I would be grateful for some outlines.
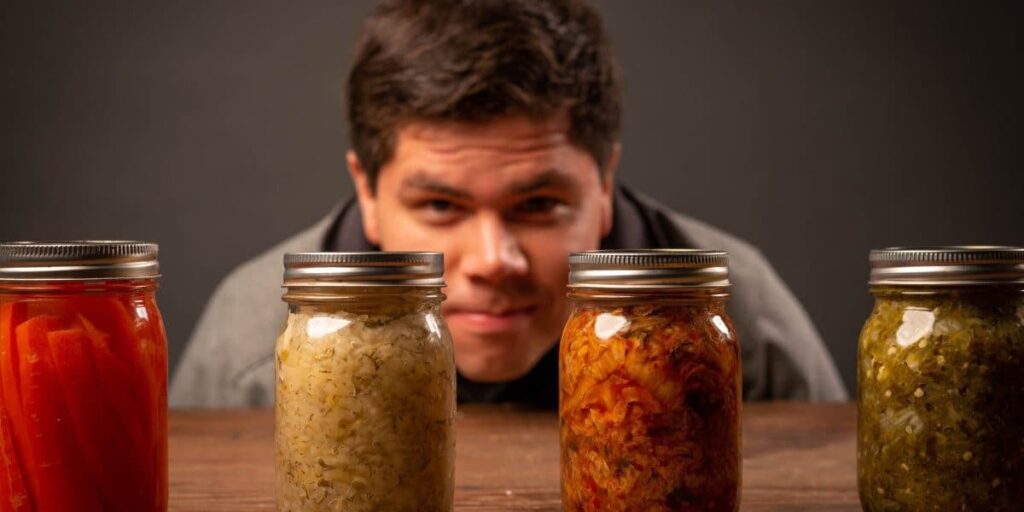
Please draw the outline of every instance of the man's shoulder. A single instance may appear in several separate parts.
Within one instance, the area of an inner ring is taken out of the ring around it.
[[[283,319],[286,310],[280,299],[283,268],[282,257],[285,253],[320,250],[320,245],[333,215],[276,245],[238,266],[223,279],[211,296],[194,331],[171,386],[170,401],[176,407],[219,407],[264,406],[272,403],[273,373],[272,369],[273,339]]]
[[[288,253],[297,252],[319,251],[323,240],[330,223],[336,214],[332,214],[313,225],[266,250],[236,267],[224,278],[215,293],[217,297],[239,298],[252,296],[252,292],[269,288],[279,289],[283,272],[283,256]]]
[[[771,264],[755,245],[718,227],[674,210],[650,197],[634,191],[632,194],[640,205],[653,213],[659,221],[668,224],[668,228],[675,232],[676,237],[694,248],[725,251],[729,254],[730,270],[734,281],[738,278],[744,280],[754,277]]]
[[[775,274],[771,264],[756,246],[745,240],[710,224],[674,210],[649,197],[634,192],[633,194],[642,207],[653,213],[653,217],[661,229],[669,233],[667,237],[675,246],[712,250],[722,250],[728,253],[730,289],[729,310],[732,320],[749,341],[742,346],[746,357],[750,357],[750,352],[757,349],[760,327],[765,318],[772,316],[772,312],[766,310],[775,306],[770,301],[766,303],[765,297],[789,292],[779,289],[785,285],[770,278]]]
[[[639,203],[651,212],[661,228],[672,233],[679,246],[725,250],[729,255],[729,272],[731,284],[730,314],[743,340],[744,396],[756,399],[781,399],[844,400],[847,396],[827,350],[802,306],[778,275],[768,260],[754,245],[709,224],[672,210],[649,198],[634,193]]]

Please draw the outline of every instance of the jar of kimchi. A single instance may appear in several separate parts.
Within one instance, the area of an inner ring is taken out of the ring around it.
[[[167,511],[167,360],[164,328],[155,298],[158,274],[157,245],[137,242],[88,241],[44,243],[26,242],[0,243],[0,510],[49,512],[66,511]]]
[[[738,341],[726,308],[729,284],[725,251],[681,250],[597,251],[571,254],[569,286],[574,308],[564,330],[559,351],[562,502],[566,511],[738,511],[741,475],[740,434],[741,373]]]
[[[860,334],[858,364],[858,476],[860,500],[864,511],[973,510],[991,512],[1021,511],[1024,506],[1024,308],[1024,248],[983,246],[892,248],[870,252],[870,287],[876,303]]]

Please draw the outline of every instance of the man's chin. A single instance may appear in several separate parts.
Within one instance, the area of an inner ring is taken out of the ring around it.
[[[490,371],[478,372],[466,371],[460,368],[459,375],[466,379],[483,384],[499,384],[503,382],[511,382],[529,373],[529,369],[518,370],[514,372],[510,371],[504,372],[488,372]]]
[[[526,375],[532,368],[537,361],[527,354],[516,351],[503,350],[493,346],[482,346],[478,343],[468,344],[461,344],[456,341],[456,365],[460,374],[465,378],[475,382],[488,383],[495,383],[511,381]]]
[[[482,333],[452,325],[452,331],[455,347],[455,361],[460,374],[464,377],[475,382],[488,383],[506,382],[520,378],[528,373],[557,341],[557,334],[547,335],[541,334],[540,329],[523,329],[498,333]],[[536,342],[541,338],[549,341],[542,345]]]

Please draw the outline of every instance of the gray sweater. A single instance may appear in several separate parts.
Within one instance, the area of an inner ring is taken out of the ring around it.
[[[761,253],[749,244],[701,222],[675,212],[643,196],[619,186],[615,199],[615,216],[612,233],[602,243],[602,248],[689,247],[726,250],[729,254],[732,286],[728,309],[740,338],[742,354],[744,399],[750,400],[790,399],[820,401],[840,401],[848,398],[831,358],[803,308]],[[170,406],[194,408],[256,407],[272,405],[274,398],[274,341],[284,321],[287,306],[281,301],[282,257],[287,252],[331,250],[373,250],[362,234],[357,205],[351,199],[315,225],[238,267],[216,289],[203,312],[171,384]],[[549,363],[529,377],[532,387],[542,387],[543,403],[555,403],[557,376]]]

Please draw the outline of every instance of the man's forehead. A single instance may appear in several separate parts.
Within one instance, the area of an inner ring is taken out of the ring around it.
[[[476,150],[516,152],[538,151],[564,145],[569,143],[570,121],[567,113],[561,111],[549,118],[537,119],[522,115],[509,115],[485,121],[474,122],[460,121],[438,121],[416,120],[403,123],[397,130],[396,153],[405,150],[421,151],[425,150],[442,154]]]
[[[403,192],[426,190],[454,196],[476,194],[515,194],[547,187],[577,188],[597,175],[589,154],[569,141],[569,118],[565,112],[552,117],[540,120],[518,115],[511,115],[480,123],[419,121],[406,123],[399,129],[395,155],[381,170],[380,183],[389,182],[384,188],[396,187]]]

